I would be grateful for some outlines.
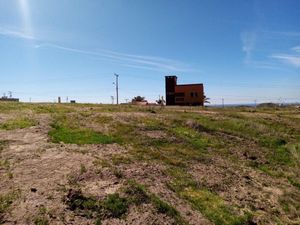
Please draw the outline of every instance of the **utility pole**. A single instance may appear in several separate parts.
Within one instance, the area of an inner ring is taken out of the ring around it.
[[[119,75],[115,73],[114,75],[116,76],[116,84],[115,82],[116,88],[116,97],[117,103],[116,103],[118,106],[119,102],[118,89],[118,79]]]
[[[114,104],[114,96],[111,96],[112,104]]]
[[[224,109],[224,98],[222,98],[222,106]]]
[[[255,109],[257,106],[257,100],[255,98],[254,103]]]

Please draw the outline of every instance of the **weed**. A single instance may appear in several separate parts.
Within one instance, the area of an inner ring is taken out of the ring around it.
[[[0,195],[0,225],[2,222],[3,216],[4,214],[8,209],[13,202],[14,201],[20,196],[20,191],[16,190],[4,195]]]
[[[97,218],[94,223],[94,225],[101,225],[102,223],[100,218]]]
[[[158,212],[161,213],[169,215],[171,217],[177,217],[178,215],[178,211],[174,209],[175,208],[169,205],[169,204],[163,201],[157,197],[152,196],[152,200]]]
[[[15,111],[21,111],[25,109],[30,108],[29,104],[20,103],[10,102],[0,102],[0,112],[3,113],[9,113]]]
[[[34,224],[37,225],[48,225],[49,223],[48,219],[44,216],[43,216],[39,215],[41,216],[36,216],[34,219]]]
[[[84,164],[81,164],[80,167],[80,174],[83,174],[87,172],[87,170]]]
[[[122,171],[121,171],[117,169],[115,169],[114,171],[113,169],[113,174],[119,179],[123,178],[124,175],[123,175]]]
[[[94,122],[101,124],[106,124],[112,121],[114,119],[112,117],[108,116],[96,116],[98,117],[94,118]]]
[[[125,155],[121,155],[117,154],[119,155],[113,155],[111,158],[113,165],[128,164],[132,163],[132,159],[129,156]]]
[[[176,224],[181,224],[183,225],[188,223],[183,219],[178,211],[172,206],[155,195],[156,194],[150,193],[149,194],[146,192],[150,192],[142,185],[137,183],[137,182],[130,180],[128,183],[129,186],[125,189],[125,193],[129,196],[129,202],[138,205],[145,203],[151,202],[153,204],[159,214],[160,213],[165,214],[172,218],[176,221]]]
[[[279,147],[273,150],[275,151],[272,153],[270,153],[270,158],[273,162],[273,164],[280,165],[291,165],[293,163],[292,160],[291,155],[288,149],[284,147]]]
[[[7,174],[9,179],[13,179],[13,173],[12,172],[8,172]]]
[[[288,177],[288,181],[294,186],[300,189],[300,181],[296,178]]]
[[[120,197],[118,193],[114,193],[116,194],[111,194],[107,196],[107,197],[103,202],[102,204],[104,208],[112,217],[116,217],[118,218],[120,217],[127,212],[128,207],[128,203],[126,199],[121,197]]]
[[[93,165],[97,167],[99,166],[103,168],[108,168],[112,167],[112,166],[108,160],[101,159],[97,159],[93,161]]]
[[[43,114],[48,113],[52,114],[59,113],[69,113],[74,112],[74,109],[66,106],[67,105],[61,104],[37,104],[39,105],[32,104],[31,107],[36,113]]]
[[[250,218],[250,214],[245,214],[245,216],[237,216],[233,208],[225,204],[221,198],[207,190],[203,190],[188,188],[180,194],[184,197],[191,202],[193,206],[209,219],[217,225],[232,225],[245,224]]]
[[[78,186],[79,184],[78,185],[79,177],[79,176],[75,174],[69,174],[67,177],[69,185],[74,186]]]
[[[175,219],[176,224],[187,224],[176,209],[155,195],[151,193],[142,185],[130,180],[127,185],[122,191],[123,195],[122,196],[118,193],[110,194],[103,200],[96,200],[96,198],[84,196],[80,190],[69,190],[69,192],[65,199],[65,201],[71,210],[76,211],[80,211],[81,215],[91,218],[97,218],[96,222],[99,224],[102,219],[113,217],[118,218],[122,217],[127,211],[130,205],[140,205],[146,203],[152,203],[156,209],[158,213],[166,214],[170,217]]]
[[[201,136],[199,133],[194,130],[190,128],[180,127],[175,127],[173,130],[175,134],[176,135],[191,144],[194,148],[205,150],[205,149],[208,145],[208,140]]]
[[[8,170],[10,168],[10,164],[8,160],[6,159],[4,159],[0,158],[0,168],[2,168]]]
[[[73,189],[69,190],[68,194],[66,197],[65,201],[71,210],[82,210],[87,211],[89,210],[94,211],[98,211],[99,207],[97,200],[91,197],[85,197],[80,190],[71,190]]]
[[[4,140],[0,140],[0,153],[8,143],[8,141]]]
[[[300,212],[300,198],[299,191],[288,191],[286,190],[279,198],[278,200],[282,208],[285,212],[289,214],[289,218],[298,219],[299,222]]]
[[[130,180],[128,183],[128,186],[125,188],[124,193],[129,196],[129,202],[134,204],[139,205],[141,204],[150,202],[150,198],[148,194],[147,195],[147,191],[144,186],[141,185],[134,181]]]
[[[16,119],[11,119],[5,122],[0,124],[0,129],[8,130],[21,129],[22,129],[34,126],[38,124],[35,120],[27,118],[20,118]]]
[[[180,196],[184,198],[189,201],[192,205],[210,220],[216,224],[232,224],[236,225],[238,224],[242,224],[249,219],[248,214],[244,216],[238,216],[235,212],[234,208],[224,203],[222,199],[218,196],[207,190],[201,187],[183,170],[179,168],[173,167],[166,172],[174,178],[167,186],[174,191]]]
[[[78,210],[82,211],[85,216],[88,217],[98,217],[102,218],[109,217],[120,217],[127,212],[128,207],[128,203],[126,199],[121,197],[117,193],[108,195],[103,201],[99,201],[92,197],[85,197],[80,190],[69,190],[69,192],[67,196],[65,201],[71,210]]]

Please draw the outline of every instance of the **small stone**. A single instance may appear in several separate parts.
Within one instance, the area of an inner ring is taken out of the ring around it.
[[[248,180],[251,180],[251,177],[247,175],[245,175],[244,178]]]
[[[37,189],[36,188],[31,188],[31,192],[35,192],[33,193],[37,192]]]
[[[258,158],[255,156],[250,156],[249,159],[252,160],[256,160]]]

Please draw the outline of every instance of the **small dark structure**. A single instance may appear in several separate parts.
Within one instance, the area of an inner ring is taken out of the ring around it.
[[[19,99],[17,98],[13,98],[4,96],[0,98],[0,101],[13,102],[19,102]]]
[[[204,88],[202,83],[194,84],[189,84],[177,85],[177,76],[166,76],[165,78],[166,90],[166,105],[186,105],[199,106],[203,106],[204,104]]]
[[[70,103],[75,104],[77,102],[74,100],[70,100]]]

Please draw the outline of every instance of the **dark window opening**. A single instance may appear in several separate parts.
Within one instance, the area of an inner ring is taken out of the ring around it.
[[[175,93],[175,96],[178,97],[184,97],[185,95],[185,93],[181,92]]]
[[[176,103],[177,102],[181,102],[184,101],[184,98],[180,97],[179,97],[175,98]]]

